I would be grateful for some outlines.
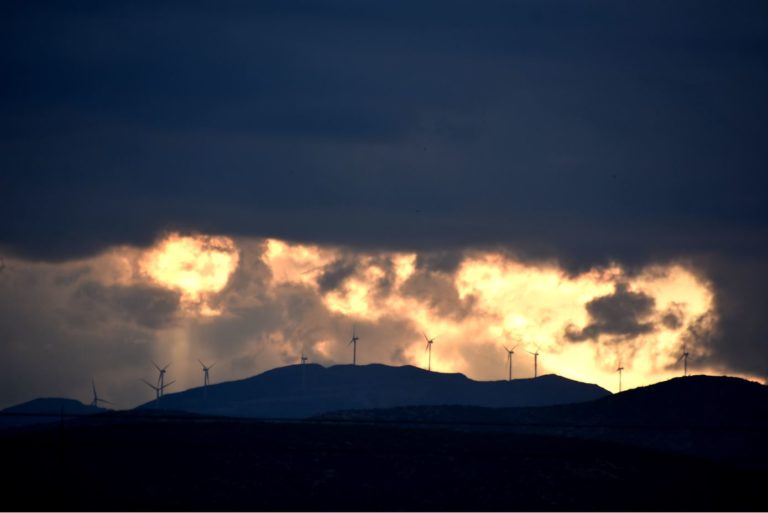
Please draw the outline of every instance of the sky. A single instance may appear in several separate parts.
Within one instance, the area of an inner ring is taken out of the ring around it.
[[[768,98],[768,9],[764,2],[544,1],[522,2],[132,2],[129,6],[89,1],[3,3],[0,54],[0,259],[0,407],[45,395],[89,399],[91,377],[104,396],[126,408],[151,398],[153,392],[138,380],[155,376],[151,361],[165,362],[178,389],[203,382],[197,358],[216,363],[211,380],[236,379],[298,361],[301,353],[324,365],[349,362],[351,327],[359,331],[359,361],[425,366],[423,332],[434,338],[433,368],[479,379],[503,379],[507,374],[506,347],[518,346],[512,361],[516,377],[533,375],[532,351],[540,350],[539,369],[617,390],[616,368],[623,365],[625,387],[644,385],[683,373],[678,358],[687,347],[691,372],[736,375],[763,381],[768,371],[768,253],[766,188]]]

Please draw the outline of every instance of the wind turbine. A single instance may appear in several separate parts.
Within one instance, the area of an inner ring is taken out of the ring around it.
[[[540,347],[536,346],[536,350],[535,352],[525,351],[534,356],[534,378],[538,377],[537,376],[537,362],[539,354],[539,348]]]
[[[210,382],[209,377],[209,370],[213,368],[214,367],[216,363],[215,363],[210,366],[206,366],[202,361],[198,359],[198,361],[201,365],[204,373],[204,387],[208,386]]]
[[[302,349],[301,358],[302,382],[302,391],[305,390],[306,386],[306,363],[308,359],[305,355],[303,350]]]
[[[140,381],[142,381],[146,384],[156,392],[156,399],[157,403],[164,394],[164,389],[176,382],[172,381],[168,383],[164,383],[162,386],[158,386],[154,385],[143,379]]]
[[[622,365],[620,359],[619,361],[617,370],[619,377],[619,393],[623,392],[622,391],[622,372],[624,368]]]
[[[434,341],[437,337],[435,337],[431,339],[429,339],[425,333],[422,333],[427,343],[426,348],[425,350],[428,351],[428,371],[431,371],[431,353],[432,345]]]
[[[356,346],[357,342],[360,338],[356,336],[355,330],[355,326],[353,324],[353,332],[352,337],[348,345],[353,345],[353,365],[356,365]]]
[[[170,365],[170,363],[167,364],[163,367],[158,366],[153,360],[152,362],[153,364],[158,371],[159,373],[157,384],[158,387],[162,390],[164,387],[164,377],[167,369]]]
[[[687,351],[687,347],[684,343],[683,352],[679,359],[678,360],[678,364],[682,359],[684,362],[684,377],[688,375],[687,372],[687,362],[689,354],[689,352]]]
[[[113,405],[113,403],[109,401],[99,398],[97,394],[97,390],[96,389],[94,380],[92,378],[93,401],[92,399],[91,406],[98,407],[100,403],[104,403],[108,404]]]
[[[507,352],[507,357],[509,369],[509,375],[508,380],[511,381],[512,377],[512,356],[514,353],[514,349],[520,344],[516,344],[512,349],[508,349],[505,345],[504,348]]]

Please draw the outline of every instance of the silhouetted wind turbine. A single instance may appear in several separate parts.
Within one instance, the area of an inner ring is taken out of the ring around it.
[[[204,387],[208,386],[210,382],[209,377],[209,370],[213,368],[214,367],[216,363],[215,363],[210,366],[206,366],[202,361],[198,359],[198,361],[201,365],[204,373]]]
[[[162,386],[158,386],[154,385],[143,379],[140,381],[142,381],[146,384],[156,392],[156,399],[157,403],[164,394],[164,389],[176,382],[174,380],[168,383],[164,383]]]
[[[356,365],[356,346],[357,342],[360,338],[356,336],[355,330],[355,326],[353,324],[353,332],[352,337],[348,345],[352,345],[353,347],[353,365]]]
[[[619,377],[619,392],[623,391],[622,390],[622,370],[623,372],[624,368],[622,365],[620,359],[619,362],[617,370]]]
[[[92,399],[91,406],[98,407],[100,403],[104,403],[112,405],[114,404],[109,401],[105,400],[98,397],[96,388],[94,380],[92,378],[93,401]]]
[[[303,350],[302,349],[301,358],[302,382],[302,389],[303,391],[306,387],[306,363],[308,359],[305,355]]]
[[[683,352],[683,353],[678,360],[678,364],[682,359],[684,362],[684,377],[687,376],[687,362],[689,354],[688,350],[687,352],[687,347],[684,343]]]
[[[422,333],[427,343],[426,348],[425,350],[428,351],[428,371],[431,371],[431,353],[432,345],[434,341],[437,337],[435,337],[431,339],[429,339],[425,333]]]
[[[536,379],[537,375],[537,362],[539,354],[539,347],[537,346],[535,352],[525,351],[534,356],[534,376]]]
[[[512,349],[508,349],[505,345],[504,348],[507,352],[507,357],[509,368],[509,375],[508,380],[511,381],[512,377],[512,356],[514,353],[514,349],[520,344],[516,344]]]
[[[152,362],[154,366],[155,366],[159,373],[157,385],[161,390],[164,388],[164,377],[167,369],[170,365],[170,363],[167,364],[163,367],[158,366],[153,360]]]

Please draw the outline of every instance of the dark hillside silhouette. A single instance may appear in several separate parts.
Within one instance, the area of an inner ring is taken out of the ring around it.
[[[68,416],[73,415],[90,415],[108,411],[103,408],[86,405],[76,400],[61,398],[38,398],[0,411],[0,429],[7,428],[15,428],[59,421],[58,415]],[[31,415],[40,413],[45,416],[37,416]]]
[[[542,376],[536,379],[484,382],[474,381],[461,374],[429,372],[412,366],[395,367],[378,364],[360,366],[338,365],[326,368],[314,363],[277,368],[247,379],[211,385],[163,396],[159,404],[154,401],[141,405],[141,409],[162,407],[174,410],[224,416],[253,417],[301,418],[335,410],[377,408],[413,405],[442,405],[455,404],[493,407],[536,406],[571,403],[591,400],[609,395],[609,392],[596,385],[581,383],[553,375]]]
[[[738,378],[703,376],[689,376],[631,390],[618,394],[583,403],[534,408],[489,408],[457,406],[408,407],[376,410],[334,412],[319,417],[325,419],[453,426],[477,429],[512,430],[562,436],[573,436],[636,444],[663,450],[681,452],[760,465],[768,461],[768,387]]]
[[[81,424],[0,434],[4,466],[15,470],[4,478],[4,507],[16,510],[101,510],[392,511],[671,510],[766,510],[768,503],[763,487],[768,473],[602,442],[493,432],[465,432],[441,429],[410,429],[384,426],[295,423],[269,423],[250,421],[148,419],[90,426],[91,416]],[[161,470],[150,467],[161,456]]]

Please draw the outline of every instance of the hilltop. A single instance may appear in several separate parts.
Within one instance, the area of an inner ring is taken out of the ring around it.
[[[103,408],[86,405],[76,400],[64,398],[39,398],[4,409],[0,411],[0,428],[13,428],[53,422],[59,422],[59,415],[91,415],[110,411]],[[43,414],[40,416],[35,416],[31,414]]]
[[[277,368],[246,379],[200,387],[164,396],[159,405],[155,400],[143,405],[139,409],[157,408],[234,417],[261,417],[302,418],[336,410],[366,409],[418,405],[460,405],[492,407],[544,406],[588,401],[611,395],[608,391],[596,385],[582,383],[554,375],[508,381],[475,381],[461,374],[431,372],[411,366],[394,367],[381,364],[323,366],[314,363]]]

